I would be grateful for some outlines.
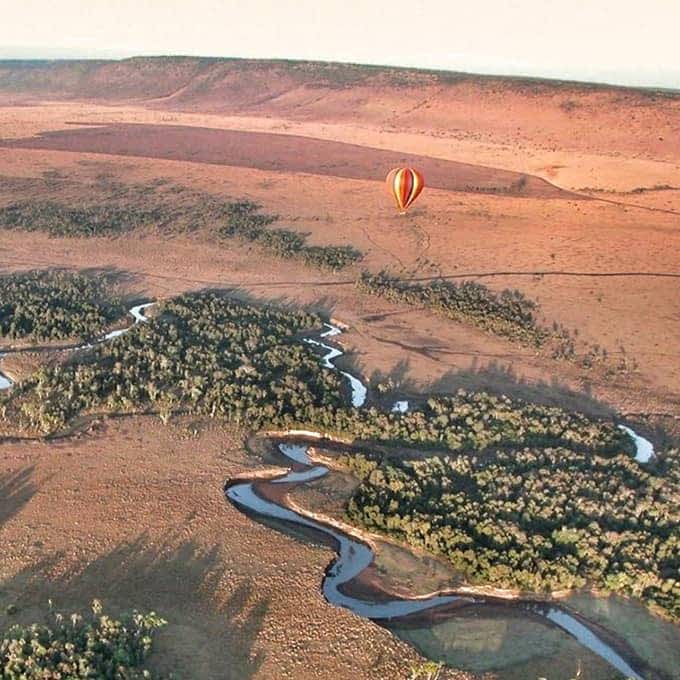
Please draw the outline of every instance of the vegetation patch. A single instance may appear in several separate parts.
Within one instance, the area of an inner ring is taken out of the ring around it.
[[[2,679],[43,680],[49,678],[124,680],[150,679],[159,677],[142,667],[151,649],[153,634],[167,623],[154,613],[142,614],[136,611],[119,619],[110,617],[103,613],[101,604],[95,600],[92,607],[92,613],[85,616],[75,613],[66,618],[61,613],[52,613],[47,624],[36,624],[25,626],[16,625],[7,630],[0,644],[0,666]]]
[[[79,413],[95,411],[125,412],[142,408],[157,411],[165,421],[175,411],[182,410],[224,418],[256,428],[272,424],[282,426],[311,419],[315,408],[339,407],[345,398],[340,377],[333,371],[322,369],[314,351],[295,337],[302,331],[322,324],[318,317],[302,312],[290,312],[242,304],[213,292],[178,297],[160,306],[160,316],[145,324],[138,324],[125,334],[74,357],[69,364],[42,369],[16,387],[1,406],[10,422],[43,432],[55,432]]]
[[[659,608],[674,620],[680,620],[680,583],[677,578],[680,561],[680,487],[678,480],[644,469],[627,454],[603,455],[564,447],[539,449],[531,447],[514,450],[493,450],[482,456],[471,453],[415,459],[390,458],[378,455],[350,454],[343,457],[346,465],[363,479],[349,503],[346,515],[351,522],[445,557],[472,582],[533,591],[547,591],[592,586],[633,596]],[[664,453],[665,464],[678,469],[680,450]]]
[[[70,339],[89,339],[102,333],[106,327],[124,315],[125,309],[121,301],[111,295],[111,285],[102,277],[96,277],[61,271],[33,271],[0,276],[0,338],[46,341]]]
[[[249,201],[240,201],[229,204],[226,224],[219,228],[218,232],[221,237],[238,237],[249,242],[256,242],[277,256],[288,258],[300,258],[308,264],[326,269],[339,270],[362,259],[362,253],[351,246],[311,246],[306,244],[306,237],[299,232],[283,229],[267,229],[278,219],[275,215],[260,214],[258,205]]]
[[[498,293],[477,282],[465,281],[459,284],[442,280],[424,284],[405,282],[382,271],[376,274],[363,272],[358,283],[359,290],[385,298],[391,301],[426,307],[453,320],[469,322],[487,331],[519,341],[540,346],[550,338],[550,332],[539,325],[535,315],[537,304],[517,290],[505,290]]]
[[[618,358],[612,357],[604,347],[581,341],[582,352],[577,353],[577,331],[571,331],[555,321],[550,327],[542,325],[537,318],[538,304],[518,290],[507,289],[497,292],[478,282],[468,281],[457,283],[444,280],[437,280],[427,283],[411,283],[395,277],[384,271],[374,274],[364,271],[357,284],[359,290],[395,302],[426,308],[454,321],[472,324],[488,332],[525,344],[544,348],[552,358],[573,361],[586,370],[599,365],[610,375],[636,370],[637,362],[627,356],[623,347]]]
[[[412,409],[403,414],[380,410],[374,407],[366,409],[344,409],[331,414],[320,414],[318,424],[336,432],[350,435],[359,440],[415,447],[479,452],[494,448],[530,446],[564,446],[608,453],[625,452],[632,454],[634,448],[631,439],[612,424],[594,420],[559,408],[527,403],[484,392],[468,392],[460,389],[456,395],[431,397],[420,409]]]
[[[25,195],[38,191],[47,198],[17,200],[14,178],[0,177],[0,194],[5,193],[13,200],[0,209],[0,229],[44,232],[57,237],[107,237],[124,234],[138,228],[155,228],[165,233],[180,233],[202,229],[219,239],[236,237],[249,242],[255,242],[275,256],[300,259],[308,265],[324,269],[339,270],[362,259],[362,253],[351,246],[314,246],[306,244],[306,234],[288,229],[268,227],[278,220],[277,216],[259,213],[259,205],[246,200],[226,201],[213,195],[170,183],[162,179],[146,184],[123,184],[104,174],[86,188],[85,198],[78,198],[78,208],[63,199],[64,190],[74,191],[72,186],[43,179],[34,179],[24,187]]]
[[[347,383],[337,372],[322,366],[315,349],[301,341],[301,333],[322,325],[317,315],[240,303],[215,292],[182,295],[159,306],[160,314],[148,323],[135,325],[128,333],[74,357],[68,364],[41,369],[4,397],[5,420],[46,433],[57,431],[78,414],[95,411],[122,412],[147,408],[158,412],[165,418],[179,410],[225,418],[251,428],[305,426],[362,440],[442,449],[483,451],[491,447],[528,446],[577,446],[583,449],[611,452],[631,450],[632,441],[612,424],[594,421],[558,408],[515,402],[505,397],[461,391],[453,396],[432,398],[421,408],[401,415],[376,408],[356,409],[348,406]]]
[[[80,208],[69,207],[55,201],[25,201],[13,203],[0,209],[0,228],[32,232],[43,231],[53,236],[82,237],[108,236],[127,232],[139,226],[151,224],[158,220],[159,216],[156,212],[115,206],[84,207]]]

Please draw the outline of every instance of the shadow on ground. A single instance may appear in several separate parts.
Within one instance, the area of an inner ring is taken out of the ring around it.
[[[558,406],[567,410],[578,411],[594,417],[612,417],[615,412],[613,408],[595,398],[588,389],[582,390],[575,390],[555,378],[550,381],[538,380],[530,380],[518,374],[512,364],[505,364],[494,361],[487,364],[479,364],[475,359],[469,369],[449,371],[422,390],[426,393],[450,393],[462,389],[478,391],[482,390],[497,394],[504,394],[512,398],[549,406]]]
[[[121,543],[107,553],[89,560],[85,558],[73,569],[73,559],[65,551],[50,555],[0,585],[0,628],[5,629],[13,623],[43,621],[48,611],[48,599],[52,600],[56,608],[66,613],[87,611],[93,598],[101,599],[108,614],[117,614],[135,609],[142,611],[154,610],[169,622],[158,634],[149,665],[162,674],[173,672],[184,678],[196,677],[240,680],[253,677],[264,662],[265,654],[258,649],[257,642],[270,602],[256,591],[249,578],[231,584],[219,548],[207,549],[190,540],[181,540],[182,531],[178,532],[159,543],[144,533],[131,542]],[[6,606],[13,603],[19,608],[16,615],[7,615]]]
[[[21,510],[30,500],[36,492],[36,487],[33,481],[34,466],[29,466],[24,468],[17,470],[0,474],[0,527],[21,511]]]

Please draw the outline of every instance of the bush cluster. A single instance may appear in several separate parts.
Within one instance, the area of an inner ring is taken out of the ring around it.
[[[137,227],[155,223],[160,217],[159,211],[138,209],[104,204],[94,207],[83,207],[79,208],[69,207],[55,201],[37,201],[33,200],[13,203],[0,209],[0,228],[27,231],[43,231],[53,236],[82,237],[109,236],[127,232]]]
[[[578,355],[576,341],[579,332],[567,328],[555,321],[551,327],[543,326],[536,318],[537,303],[527,297],[518,290],[506,289],[498,293],[477,282],[467,281],[458,284],[441,280],[425,284],[410,283],[393,276],[384,271],[374,274],[364,271],[357,284],[360,291],[383,297],[393,302],[423,307],[458,322],[468,322],[489,332],[523,343],[546,349],[553,359],[573,361],[586,370],[598,366],[603,368],[608,376],[635,370],[637,363],[634,359],[627,357],[622,347],[620,357],[614,360],[605,348],[585,342],[580,343],[585,347],[583,353]]]
[[[154,613],[143,614],[135,612],[120,619],[111,618],[103,613],[99,601],[93,601],[93,613],[84,617],[78,614],[72,614],[67,618],[58,613],[51,615],[51,621],[46,625],[13,626],[6,632],[0,645],[0,676],[8,680],[43,680],[50,678],[121,680],[139,680],[157,677],[142,667],[151,649],[153,634],[167,622]]]
[[[455,457],[440,456],[410,460],[362,454],[346,454],[342,460],[363,480],[348,504],[347,516],[350,521],[445,557],[472,582],[537,591],[568,589],[590,585],[633,596],[663,609],[670,617],[680,620],[680,484],[641,467],[627,454],[607,456],[562,447],[540,449],[532,448],[490,451],[485,454],[462,453]]]
[[[288,258],[299,258],[311,265],[332,270],[339,270],[363,258],[361,252],[350,246],[310,246],[306,244],[306,237],[302,233],[286,229],[268,229],[279,217],[258,212],[260,206],[250,201],[239,201],[230,204],[227,213],[227,223],[219,228],[218,233],[224,237],[237,237],[252,242],[256,242],[277,256]]]
[[[315,412],[313,424],[323,430],[353,437],[358,440],[423,448],[445,449],[451,451],[484,451],[488,449],[527,446],[564,446],[599,452],[603,455],[613,455],[619,452],[633,453],[633,443],[627,435],[611,424],[589,419],[582,415],[565,411],[559,408],[521,402],[504,396],[461,390],[456,395],[431,397],[423,406],[401,414],[370,407],[365,409],[335,409]]]
[[[362,259],[362,252],[350,246],[314,246],[306,244],[306,237],[303,233],[284,228],[268,229],[279,217],[260,213],[258,204],[245,200],[230,202],[182,187],[157,182],[149,185],[123,185],[106,181],[102,186],[107,191],[96,203],[75,208],[54,200],[14,202],[0,209],[0,228],[27,231],[43,231],[53,236],[68,237],[111,236],[128,232],[136,228],[154,226],[165,232],[180,232],[206,228],[221,238],[237,237],[258,244],[276,256],[302,259],[307,265],[336,271]]]
[[[357,285],[364,292],[383,297],[391,301],[424,307],[457,321],[468,322],[492,333],[539,346],[549,340],[550,332],[539,325],[535,317],[536,303],[517,290],[506,290],[496,292],[477,282],[465,281],[459,284],[447,281],[436,281],[425,284],[405,282],[383,271],[376,274],[363,272]]]
[[[46,432],[58,431],[76,414],[91,411],[131,411],[144,408],[159,412],[164,419],[177,409],[221,417],[256,428],[271,424],[283,426],[307,419],[315,407],[340,406],[345,396],[340,378],[336,372],[319,367],[318,357],[309,346],[294,337],[303,330],[320,324],[318,317],[302,312],[287,312],[242,304],[225,298],[214,292],[177,297],[161,306],[160,315],[146,324],[138,324],[127,333],[74,358],[70,364],[42,369],[14,388],[3,405],[7,418],[26,427]]]
[[[125,311],[121,301],[111,296],[111,288],[103,279],[62,271],[31,271],[0,276],[0,337],[15,339],[26,338],[37,341],[59,340],[76,338],[89,339],[102,333],[107,326],[124,315]]]

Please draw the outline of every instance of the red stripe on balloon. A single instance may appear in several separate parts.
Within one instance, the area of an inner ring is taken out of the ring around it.
[[[388,173],[387,178],[387,184],[388,188],[394,197],[399,209],[403,212],[407,209],[420,194],[424,186],[424,181],[422,175],[417,171],[411,168],[395,168]]]

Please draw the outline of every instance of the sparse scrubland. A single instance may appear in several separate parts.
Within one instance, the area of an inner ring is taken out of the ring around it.
[[[268,253],[280,258],[301,260],[307,265],[324,270],[338,271],[361,261],[364,253],[349,245],[309,245],[305,233],[278,226],[279,216],[261,211],[261,205],[249,200],[226,201],[210,194],[158,179],[144,184],[123,184],[104,174],[89,188],[97,200],[78,208],[65,204],[61,196],[68,186],[68,181],[45,172],[44,185],[47,200],[14,201],[0,208],[0,228],[27,231],[44,231],[54,236],[83,237],[120,235],[139,228],[155,228],[164,233],[179,233],[202,230],[208,238],[223,242],[233,239],[255,244]],[[359,276],[357,287],[360,291],[396,302],[427,308],[453,321],[472,324],[487,332],[523,344],[542,348],[551,358],[571,360],[586,369],[599,365],[609,375],[636,370],[636,361],[622,352],[615,360],[604,347],[583,342],[577,351],[577,333],[556,322],[549,324],[539,319],[537,303],[515,288],[496,291],[481,283],[469,280],[459,283],[443,280],[420,283],[408,282],[383,270],[376,273],[365,271]],[[11,192],[16,180],[0,176],[0,192]]]
[[[309,265],[332,270],[339,270],[363,258],[361,252],[350,246],[310,246],[306,244],[306,236],[298,232],[286,229],[268,229],[267,227],[277,220],[277,216],[260,213],[258,205],[249,201],[241,201],[229,204],[227,215],[227,223],[218,229],[219,235],[225,237],[235,237],[260,244],[269,252],[280,257],[289,258],[299,258]]]
[[[99,195],[97,202],[80,207],[71,207],[59,197],[59,179],[51,179],[56,185],[55,195],[45,200],[14,201],[0,208],[0,229],[17,230],[29,232],[42,231],[56,237],[107,237],[121,235],[139,228],[156,228],[165,233],[178,233],[202,229],[210,236],[222,241],[231,237],[258,244],[267,252],[279,257],[300,259],[310,266],[337,271],[361,259],[363,253],[350,246],[324,245],[308,245],[304,233],[283,228],[268,228],[278,220],[278,216],[261,213],[259,205],[247,200],[226,201],[211,195],[167,183],[161,180],[146,184],[125,185],[103,177],[91,190]],[[11,188],[9,180],[0,178],[0,189]]]
[[[134,612],[119,619],[104,614],[100,602],[94,600],[91,613],[84,615],[75,613],[68,616],[52,611],[46,624],[14,625],[6,631],[0,644],[0,675],[9,680],[42,680],[48,678],[68,678],[72,679],[99,678],[111,680],[130,680],[160,678],[143,667],[151,648],[153,634],[167,622],[152,612],[145,614]]]
[[[539,325],[535,315],[537,304],[517,290],[507,290],[497,293],[480,283],[468,281],[458,284],[447,281],[435,281],[426,284],[410,283],[401,280],[383,271],[377,274],[363,273],[358,282],[359,290],[383,297],[391,301],[426,307],[453,320],[471,323],[487,331],[515,340],[540,346],[548,339],[550,333]]]
[[[435,280],[427,283],[409,282],[392,275],[384,270],[376,274],[363,271],[356,285],[360,291],[385,298],[389,301],[426,308],[453,321],[472,324],[487,332],[527,345],[544,348],[553,359],[574,361],[587,370],[596,365],[603,367],[607,375],[635,370],[636,362],[623,353],[616,361],[612,360],[606,349],[599,346],[583,343],[583,352],[577,353],[576,340],[579,332],[570,330],[555,321],[549,326],[538,319],[538,304],[516,289],[506,289],[498,292],[478,282],[469,280],[458,283],[445,280]]]
[[[53,236],[82,237],[107,236],[124,233],[138,227],[152,224],[160,217],[156,212],[113,206],[107,206],[76,208],[67,206],[55,201],[30,201],[13,203],[0,210],[0,227],[7,229],[31,232],[36,231],[44,231]]]
[[[71,339],[89,339],[103,332],[105,328],[125,314],[125,309],[121,301],[113,296],[111,286],[105,277],[88,276],[64,271],[31,271],[0,276],[0,339],[27,339],[38,342]]]

